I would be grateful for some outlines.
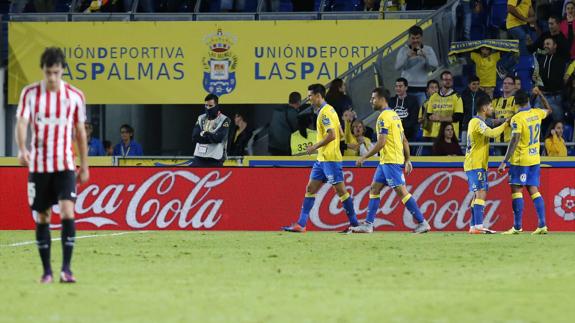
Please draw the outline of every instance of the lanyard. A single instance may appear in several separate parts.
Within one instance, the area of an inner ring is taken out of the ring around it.
[[[122,155],[123,157],[127,157],[130,151],[131,147],[131,145],[129,146],[128,147],[126,151],[125,151],[123,143],[121,146],[122,150]]]

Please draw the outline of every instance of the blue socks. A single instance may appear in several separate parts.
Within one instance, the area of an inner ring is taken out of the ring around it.
[[[374,223],[376,216],[377,211],[379,207],[380,200],[380,196],[378,195],[370,194],[370,198],[368,206],[368,213],[366,218],[366,222],[372,224]]]
[[[522,193],[518,192],[520,193],[513,193],[512,196],[512,205],[514,216],[514,228],[519,231],[522,227],[522,217],[524,206],[524,202]]]
[[[475,198],[473,206],[473,211],[472,213],[474,225],[478,226],[482,226],[483,224],[483,217],[485,204],[485,200]]]
[[[538,227],[540,228],[546,226],[545,215],[545,208],[544,201],[540,193],[538,192],[532,195],[531,194],[532,201],[533,200],[536,211],[538,218]]]
[[[413,199],[411,194],[407,194],[402,200],[402,202],[411,214],[414,216],[418,223],[420,223],[424,222],[424,219],[422,213],[421,213],[417,204],[414,199]]]
[[[348,217],[350,224],[350,226],[357,226],[359,225],[354,208],[353,203],[353,199],[347,191],[343,196],[340,196],[340,201],[341,199],[344,208]]]
[[[306,226],[310,211],[311,211],[315,202],[315,194],[310,194],[306,193],[302,206],[300,216],[297,222],[300,226],[304,227]]]

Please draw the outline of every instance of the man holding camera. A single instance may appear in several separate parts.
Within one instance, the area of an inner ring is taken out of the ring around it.
[[[409,85],[408,94],[418,97],[419,106],[423,105],[426,99],[426,89],[429,72],[438,67],[438,61],[435,53],[432,47],[423,45],[423,31],[421,27],[417,26],[412,26],[409,30],[409,38],[407,44],[403,47],[399,49],[396,60],[395,69],[401,72],[401,76],[407,80]]]

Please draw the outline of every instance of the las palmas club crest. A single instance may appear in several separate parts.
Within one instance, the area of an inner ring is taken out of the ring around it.
[[[236,44],[237,38],[228,33],[223,33],[220,27],[215,34],[209,34],[204,38],[204,42],[209,48],[208,56],[203,58],[204,73],[203,84],[204,88],[207,92],[215,94],[219,96],[230,93],[236,88],[236,78],[235,74],[238,58],[231,50],[232,45]]]

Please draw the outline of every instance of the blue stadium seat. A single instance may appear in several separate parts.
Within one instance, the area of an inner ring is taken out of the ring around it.
[[[520,78],[521,82],[522,89],[525,91],[530,92],[532,88],[532,76],[534,69],[534,65],[533,56],[521,56],[515,70],[516,72],[516,76]]]
[[[507,14],[507,0],[492,0],[489,6],[489,13],[488,26],[495,28],[500,28],[505,29],[505,26]]]
[[[573,126],[568,124],[564,124],[564,126],[563,137],[566,142],[570,142],[573,141]]]
[[[245,0],[245,7],[243,11],[246,12],[256,12],[257,10],[258,2],[260,1],[256,0]]]

